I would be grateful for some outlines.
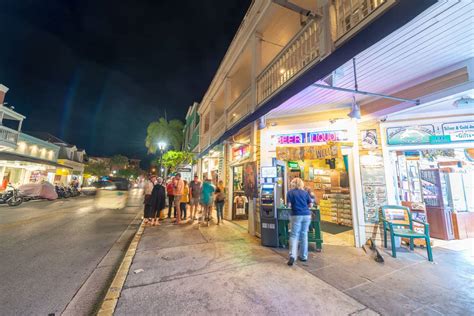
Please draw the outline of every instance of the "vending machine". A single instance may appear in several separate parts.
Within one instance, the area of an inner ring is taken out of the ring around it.
[[[279,243],[278,229],[277,208],[281,201],[281,185],[276,181],[277,177],[277,167],[262,167],[261,173],[263,181],[260,193],[260,213],[261,235],[261,242],[263,246],[278,247]]]

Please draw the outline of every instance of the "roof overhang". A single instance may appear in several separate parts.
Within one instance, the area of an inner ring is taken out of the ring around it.
[[[11,161],[28,162],[41,165],[47,165],[55,167],[71,169],[73,169],[73,168],[51,161],[43,159],[28,156],[24,156],[19,154],[8,152],[0,152],[0,160]]]
[[[431,6],[438,2],[435,0],[420,0],[416,1],[408,0],[399,0],[397,3],[355,35],[340,46],[328,56],[306,70],[282,89],[269,98],[251,114],[246,117],[226,132],[203,151],[200,153],[199,157],[206,155],[210,149],[230,137],[249,124],[257,120],[279,106],[292,97],[319,80],[324,78],[361,52],[378,42],[393,32],[405,25]]]

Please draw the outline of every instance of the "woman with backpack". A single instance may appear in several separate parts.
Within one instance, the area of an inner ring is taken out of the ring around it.
[[[216,189],[215,194],[215,201],[217,217],[218,223],[217,221],[218,226],[222,221],[223,224],[223,210],[225,202],[225,191],[224,184],[222,180],[220,180]]]

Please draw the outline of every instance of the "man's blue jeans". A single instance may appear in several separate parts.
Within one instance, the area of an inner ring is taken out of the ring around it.
[[[291,216],[291,221],[290,244],[290,257],[297,258],[298,248],[298,241],[301,241],[299,255],[300,253],[300,258],[306,260],[308,256],[308,233],[309,227],[311,220],[311,215],[304,215],[300,216]]]

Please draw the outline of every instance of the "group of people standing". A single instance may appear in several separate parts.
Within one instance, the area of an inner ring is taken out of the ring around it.
[[[223,211],[225,200],[225,189],[222,181],[220,180],[216,188],[209,179],[205,179],[203,183],[199,180],[198,175],[194,176],[194,180],[189,183],[181,178],[181,174],[178,173],[164,184],[163,179],[152,175],[149,180],[145,185],[144,190],[145,197],[144,202],[145,206],[144,211],[145,224],[158,225],[160,220],[164,219],[163,211],[166,207],[166,197],[168,200],[168,212],[167,217],[171,219],[173,214],[174,219],[173,224],[179,224],[188,220],[188,214],[187,210],[189,204],[190,213],[189,220],[194,221],[198,219],[198,212],[201,211],[200,221],[209,223],[211,219],[212,206],[215,204],[217,213],[217,224],[223,223]]]

